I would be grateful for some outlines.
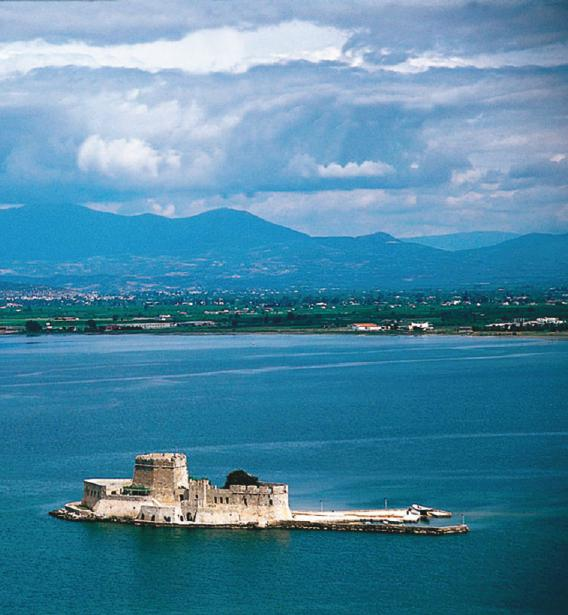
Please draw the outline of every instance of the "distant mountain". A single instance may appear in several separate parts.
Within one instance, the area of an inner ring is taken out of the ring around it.
[[[171,219],[155,215],[123,216],[91,210],[83,207],[65,205],[61,206],[22,207],[0,211],[0,227],[5,231],[0,242],[0,259],[36,259],[55,260],[105,256],[110,257],[128,255],[151,256],[176,255],[195,255],[222,245],[225,250],[233,251],[281,243],[291,244],[297,241],[309,240],[308,236],[285,227],[273,224],[246,212],[228,209],[218,209],[188,218]]]
[[[568,235],[528,235],[483,248],[453,252],[401,240],[384,233],[355,237],[314,237],[269,222],[243,211],[220,209],[183,219],[169,219],[154,215],[122,216],[72,206],[28,207],[0,211],[0,284],[30,283],[87,288],[115,289],[190,288],[329,288],[346,289],[381,288],[429,288],[568,283]]]
[[[474,231],[468,232],[439,235],[419,236],[403,239],[403,241],[415,243],[449,251],[454,251],[481,248],[495,245],[520,236],[518,234],[498,231]]]

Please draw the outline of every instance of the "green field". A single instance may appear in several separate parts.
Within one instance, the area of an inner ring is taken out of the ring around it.
[[[64,300],[50,301],[43,300],[0,303],[0,327],[25,331],[28,321],[34,321],[39,332],[61,333],[130,332],[176,333],[201,332],[254,332],[273,331],[296,332],[350,332],[352,323],[369,322],[388,326],[387,334],[407,332],[410,321],[431,323],[435,333],[454,333],[470,327],[474,332],[487,332],[487,325],[494,323],[532,320],[545,317],[555,317],[564,321],[568,321],[568,302],[560,301],[523,299],[520,304],[506,305],[502,297],[494,296],[483,301],[469,300],[457,305],[447,305],[447,298],[409,296],[378,299],[370,297],[345,299],[341,298],[323,300],[319,297],[290,300],[286,297],[275,298],[269,302],[233,296],[223,299],[190,301],[173,297],[160,301],[148,301],[143,298],[120,301],[115,299],[86,302]],[[565,330],[565,325],[537,327],[544,332]],[[165,327],[153,329],[144,329],[148,326]]]

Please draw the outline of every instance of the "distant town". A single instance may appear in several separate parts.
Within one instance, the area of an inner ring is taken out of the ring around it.
[[[464,335],[501,334],[566,334],[568,330],[568,288],[553,288],[536,291],[511,291],[507,290],[455,292],[364,292],[349,294],[320,289],[309,294],[296,290],[285,292],[258,290],[243,292],[195,290],[108,294],[91,291],[31,287],[12,289],[0,289],[0,335],[21,334],[107,334],[149,332],[154,333],[212,333],[257,332],[382,334],[460,334]]]

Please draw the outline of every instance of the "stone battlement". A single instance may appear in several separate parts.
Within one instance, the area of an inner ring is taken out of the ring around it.
[[[187,458],[185,454],[179,453],[151,453],[147,454],[136,455],[135,464],[140,465],[158,467],[187,467]]]
[[[229,485],[228,491],[239,494],[247,493],[250,494],[273,494],[271,493],[282,494],[287,493],[287,485],[278,483],[265,483],[258,485]]]
[[[209,525],[238,524],[254,524],[263,526],[291,518],[288,501],[288,485],[277,483],[260,483],[256,485],[231,485],[226,489],[212,485],[208,479],[190,479],[186,455],[181,453],[151,453],[136,456],[132,480],[124,479],[91,479],[85,481],[82,505],[99,518],[113,517],[161,523],[202,524]]]

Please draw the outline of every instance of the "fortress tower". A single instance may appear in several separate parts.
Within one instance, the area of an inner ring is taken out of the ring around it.
[[[136,456],[133,480],[133,485],[142,486],[150,490],[150,494],[155,498],[165,503],[175,503],[180,499],[180,495],[189,487],[187,459],[185,454],[177,453],[150,453]]]

